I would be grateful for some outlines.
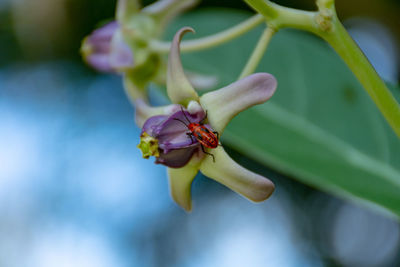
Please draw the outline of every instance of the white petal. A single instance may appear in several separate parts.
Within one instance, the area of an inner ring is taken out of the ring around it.
[[[246,77],[221,89],[204,94],[200,99],[200,103],[204,110],[208,111],[208,120],[212,127],[221,134],[230,120],[240,112],[254,105],[262,103],[268,100],[274,94],[277,84],[277,82],[273,75],[266,73],[257,73]]]
[[[188,27],[184,27],[176,33],[172,42],[169,56],[168,60],[167,83],[167,92],[170,99],[173,103],[177,103],[182,104],[186,106],[192,99],[198,101],[198,96],[196,92],[185,75],[183,69],[181,62],[180,55],[180,50],[179,46],[182,35],[189,31],[194,32],[192,28]]]
[[[188,112],[191,114],[198,114],[199,117],[203,118],[205,116],[205,112],[204,111],[200,105],[197,101],[190,101],[187,107]]]
[[[200,171],[208,177],[213,179],[234,191],[255,202],[259,202],[268,198],[274,192],[274,184],[268,179],[244,168],[231,159],[221,146],[220,146],[215,149],[210,149],[209,152],[213,154],[215,158],[215,163],[211,156],[206,156],[200,166]]]

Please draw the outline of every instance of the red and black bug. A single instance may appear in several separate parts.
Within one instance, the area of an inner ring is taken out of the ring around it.
[[[219,144],[219,136],[218,132],[214,131],[214,132],[210,131],[203,123],[204,121],[207,117],[207,111],[205,116],[200,123],[193,123],[189,120],[184,111],[182,107],[181,108],[182,112],[188,123],[188,124],[179,119],[175,118],[173,119],[179,121],[182,123],[187,127],[190,132],[185,133],[191,138],[192,142],[193,142],[192,136],[193,137],[194,136],[200,144],[203,152],[208,155],[212,156],[213,160],[215,163],[215,159],[214,155],[205,151],[204,147],[211,148],[211,149],[216,148]]]

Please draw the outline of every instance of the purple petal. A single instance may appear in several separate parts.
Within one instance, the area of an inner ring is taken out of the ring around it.
[[[174,104],[163,106],[151,106],[142,98],[145,93],[142,89],[138,87],[129,79],[128,75],[125,75],[124,85],[125,89],[129,91],[129,96],[133,98],[131,100],[135,107],[135,121],[138,126],[142,128],[144,124],[147,120],[153,116],[164,115],[170,115],[181,109],[180,108],[180,105]]]
[[[109,61],[110,61],[111,68],[115,69],[116,70],[133,67],[134,63],[132,51],[130,47],[126,44],[121,33],[122,32],[117,32],[114,36],[111,43],[111,48]]]
[[[190,123],[199,123],[203,119],[195,114],[194,115],[190,114],[186,111],[182,112],[183,111],[178,111],[172,115],[165,121],[162,123],[162,127],[158,128],[161,130],[156,134],[156,137],[159,141],[160,147],[166,154],[171,149],[175,149],[190,146],[198,143],[194,137],[190,137],[187,133],[190,133],[186,125]]]
[[[199,149],[199,143],[184,148],[171,150],[167,153],[161,152],[159,157],[156,159],[156,163],[162,164],[172,168],[179,168],[185,166],[189,161],[192,157],[195,152]]]
[[[86,58],[87,63],[95,69],[101,72],[113,72],[113,68],[112,70],[110,63],[109,65],[109,56],[105,54],[101,54],[93,53]]]
[[[160,156],[156,158],[156,162],[174,168],[178,168],[186,165],[193,155],[199,149],[200,145],[196,138],[188,135],[189,131],[187,125],[191,123],[199,123],[204,117],[204,112],[201,108],[196,112],[192,114],[182,108],[178,111],[177,111],[171,115],[159,115],[150,117],[143,125],[142,133],[145,132],[158,140],[158,145]],[[211,130],[211,129],[207,124],[206,126]]]
[[[119,26],[118,22],[114,21],[113,21],[98,29],[94,30],[90,36],[88,36],[87,41],[91,44],[97,47],[97,45],[108,45],[108,48],[114,34],[119,27]]]
[[[154,137],[156,137],[157,133],[159,132],[163,122],[165,122],[168,118],[168,116],[166,115],[156,115],[158,116],[153,116],[148,119],[144,124],[142,129],[142,133],[145,132],[151,136]]]
[[[113,21],[92,32],[84,41],[82,47],[82,52],[88,64],[99,71],[106,72],[116,72],[124,68],[132,67],[134,63],[132,51],[131,51],[129,46],[124,42],[121,32],[119,30],[120,27],[117,21]]]

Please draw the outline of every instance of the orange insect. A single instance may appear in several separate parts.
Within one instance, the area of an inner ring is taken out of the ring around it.
[[[181,108],[182,112],[184,116],[188,122],[188,124],[187,124],[181,120],[176,118],[173,119],[179,121],[182,123],[187,127],[190,132],[186,133],[191,139],[193,143],[193,141],[192,137],[194,136],[200,144],[203,152],[208,155],[212,156],[213,158],[213,162],[215,162],[215,158],[214,155],[205,151],[204,147],[211,148],[211,149],[216,148],[219,144],[219,133],[215,131],[213,132],[208,129],[203,123],[204,121],[207,117],[207,111],[205,116],[200,123],[194,123],[189,120],[184,112],[182,106]]]

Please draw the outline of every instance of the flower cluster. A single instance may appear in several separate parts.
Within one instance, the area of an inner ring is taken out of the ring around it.
[[[163,0],[157,1],[150,5],[140,9],[140,5],[137,0],[119,0],[117,7],[117,20],[112,21],[97,29],[84,39],[81,48],[81,52],[86,62],[95,69],[102,72],[121,73],[130,72],[138,72],[140,76],[145,72],[149,72],[156,73],[160,67],[159,60],[161,60],[158,54],[150,49],[149,43],[153,40],[160,38],[163,29],[173,17],[196,4],[199,0]]]
[[[274,190],[274,185],[270,180],[246,169],[230,158],[219,141],[219,137],[231,119],[239,113],[254,105],[263,103],[269,99],[275,91],[277,83],[274,77],[267,73],[258,73],[248,76],[220,89],[206,93],[200,97],[185,74],[180,59],[180,44],[182,35],[194,30],[186,26],[176,33],[171,44],[167,65],[159,51],[152,50],[151,42],[158,39],[168,21],[185,9],[195,4],[198,0],[161,0],[141,9],[137,0],[119,0],[117,7],[117,19],[96,30],[83,41],[81,51],[87,63],[99,71],[123,74],[125,89],[136,109],[136,122],[142,129],[139,147],[144,158],[155,157],[157,163],[167,166],[171,193],[174,200],[187,211],[191,211],[191,185],[198,171],[251,200],[257,202],[267,199]],[[149,82],[158,82],[167,84],[167,94],[173,105],[154,107],[147,102],[146,89]],[[207,145],[203,138],[213,141],[213,145]],[[198,75],[195,80],[200,80]]]
[[[117,21],[113,21],[96,30],[90,35],[84,39],[81,50],[87,63],[99,71],[104,72],[119,72],[133,67],[134,63],[133,59],[133,55],[130,48],[123,39],[120,30],[120,26]]]
[[[205,94],[199,97],[184,73],[180,58],[179,46],[182,36],[193,29],[186,27],[178,31],[173,39],[168,61],[167,82],[167,92],[170,99],[174,104],[158,109],[159,114],[148,112],[149,116],[143,116],[143,127],[140,144],[137,146],[143,151],[143,157],[156,156],[156,162],[168,166],[168,171],[171,194],[175,201],[187,211],[191,211],[191,184],[198,171],[211,178],[225,185],[234,191],[253,201],[262,201],[268,198],[274,190],[274,186],[271,181],[242,167],[229,157],[221,145],[213,149],[207,148],[203,152],[198,142],[191,137],[187,127],[181,121],[188,120],[192,123],[199,123],[206,118],[206,127],[221,134],[230,120],[240,112],[254,105],[263,103],[269,99],[275,91],[277,83],[275,78],[271,74],[265,73],[257,73],[244,78],[225,87]],[[205,153],[211,153],[214,157],[208,157]]]

